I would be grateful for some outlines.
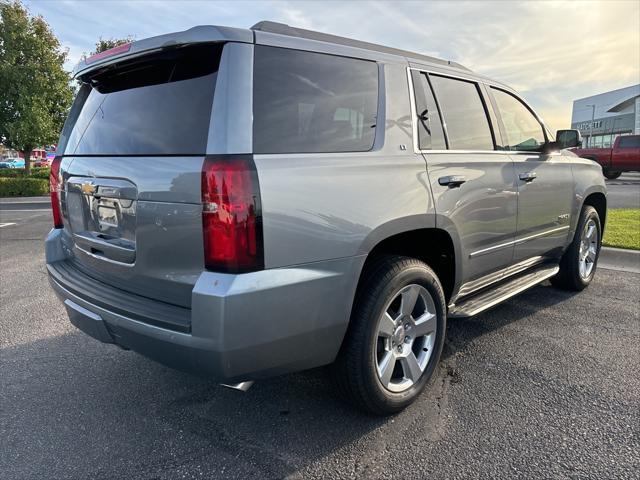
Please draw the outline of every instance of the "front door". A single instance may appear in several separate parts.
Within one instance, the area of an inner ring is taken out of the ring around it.
[[[547,139],[543,126],[530,108],[514,95],[501,89],[491,87],[490,90],[501,119],[506,144],[514,164],[517,186],[518,204],[517,231],[514,254],[514,263],[538,257],[559,254],[567,242],[573,198],[573,181],[570,163],[559,151],[547,154],[540,152]]]

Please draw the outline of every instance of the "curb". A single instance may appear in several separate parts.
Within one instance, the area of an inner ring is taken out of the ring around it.
[[[51,207],[51,201],[49,196],[39,196],[35,197],[8,197],[0,198],[0,212],[5,211],[24,211],[49,210]]]
[[[598,261],[598,267],[615,270],[636,273],[640,273],[640,251],[608,247],[602,247]]]

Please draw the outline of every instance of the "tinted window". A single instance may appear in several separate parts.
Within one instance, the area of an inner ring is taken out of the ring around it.
[[[367,151],[373,146],[377,111],[378,81],[377,64],[372,62],[309,52],[262,46],[255,46],[254,86],[254,153],[289,153]]]
[[[477,85],[471,82],[438,76],[430,75],[431,82],[446,126],[449,148],[454,149],[483,150],[494,150],[494,145],[490,128],[486,113]]]
[[[440,117],[438,111],[426,74],[413,70],[412,76],[414,87],[418,125],[418,132],[419,146],[421,150],[432,149],[446,149],[446,145]]]
[[[538,150],[545,142],[545,138],[542,126],[529,109],[519,100],[513,96],[503,91],[492,88],[492,92],[497,104],[507,136],[506,141],[509,150],[526,151],[533,151]]]
[[[63,154],[200,154],[205,153],[218,65],[221,47],[207,44],[182,48],[144,57],[98,73],[86,80],[76,99],[62,133],[61,142],[64,146]]]
[[[640,148],[640,136],[620,136],[619,148]]]

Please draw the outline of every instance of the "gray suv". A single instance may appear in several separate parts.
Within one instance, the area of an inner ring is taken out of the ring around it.
[[[606,191],[599,165],[563,149],[578,145],[577,131],[560,131],[554,138],[539,117],[513,89],[450,61],[263,21],[250,29],[205,26],[126,44],[81,61],[74,73],[82,85],[62,132],[51,176],[54,228],[46,238],[46,261],[51,284],[65,305],[72,324],[96,339],[132,350],[170,366],[202,375],[245,390],[253,380],[330,364],[340,390],[361,408],[380,415],[399,411],[416,398],[432,376],[443,347],[447,317],[471,317],[543,281],[571,290],[582,290],[593,280],[606,216]]]

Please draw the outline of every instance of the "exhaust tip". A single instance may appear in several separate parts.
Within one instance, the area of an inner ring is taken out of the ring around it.
[[[220,384],[223,386],[231,389],[238,390],[245,392],[249,390],[253,384],[255,382],[251,381],[244,381],[246,382],[242,382],[234,384]]]

